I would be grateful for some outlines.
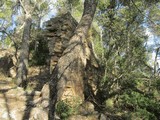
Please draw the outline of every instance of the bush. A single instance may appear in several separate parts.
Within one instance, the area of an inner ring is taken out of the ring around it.
[[[139,119],[148,120],[156,120],[157,118],[157,114],[160,109],[159,104],[156,100],[155,102],[153,95],[151,98],[151,96],[147,96],[143,94],[141,94],[137,92],[131,91],[131,89],[129,93],[128,89],[124,94],[120,96],[120,105],[122,110],[128,110],[126,111],[130,112],[125,115],[129,117],[129,118],[139,120]]]
[[[63,101],[59,101],[57,104],[56,108],[56,112],[59,117],[60,115],[60,117],[62,120],[66,120],[72,113],[72,109],[68,104]]]
[[[31,57],[29,62],[31,62],[28,64],[33,65],[43,65],[47,64],[47,60],[49,56],[49,51],[47,42],[44,37],[45,36],[38,36],[36,40],[32,42],[31,41],[30,48],[30,55]],[[35,50],[35,42],[39,43],[37,44],[37,48]]]

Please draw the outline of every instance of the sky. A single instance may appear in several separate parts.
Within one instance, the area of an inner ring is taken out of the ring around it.
[[[46,16],[44,16],[41,22],[41,27],[43,27],[43,23],[46,21],[47,21],[51,18],[55,16],[57,12],[56,7],[55,7],[52,5],[49,6],[51,10]],[[55,4],[57,0],[49,0],[53,3],[51,4]]]
[[[149,59],[148,64],[151,64],[149,65],[153,66],[153,62],[155,59],[156,53],[155,52],[157,47],[158,47],[160,46],[156,43],[160,43],[160,37],[157,36],[152,33],[149,28],[146,28],[146,34],[148,37],[147,45],[150,47],[151,46],[155,46],[151,49],[153,49],[153,51],[150,57],[150,61]],[[160,58],[158,58],[157,61],[160,66]]]

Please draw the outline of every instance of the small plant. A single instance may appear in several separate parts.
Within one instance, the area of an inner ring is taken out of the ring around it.
[[[56,108],[56,112],[60,117],[62,120],[66,120],[72,113],[72,109],[68,104],[63,101],[59,101],[57,104]]]

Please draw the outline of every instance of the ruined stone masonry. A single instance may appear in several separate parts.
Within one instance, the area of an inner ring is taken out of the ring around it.
[[[50,74],[52,74],[52,72],[60,57],[61,57],[64,50],[67,46],[71,36],[72,36],[73,33],[78,23],[76,21],[71,15],[72,14],[68,13],[66,14],[62,15],[64,16],[58,16],[60,17],[53,18],[48,21],[47,20],[46,27],[46,35],[48,42],[49,51],[50,57]]]
[[[52,18],[48,21],[47,20],[46,27],[46,35],[48,43],[49,52],[50,58],[50,74],[53,74],[53,71],[55,67],[56,66],[58,61],[62,55],[65,49],[67,48],[69,41],[73,34],[78,23],[76,21],[71,15],[70,13],[66,13],[66,14]],[[66,82],[66,87],[64,88],[64,92],[62,94],[60,98],[60,100],[66,101],[71,103],[72,101],[69,100],[74,99],[73,96],[76,96],[74,85],[73,86],[71,81],[63,81]]]
[[[75,30],[78,23],[76,21],[71,15],[70,13],[66,13],[66,14],[52,18],[48,21],[46,23],[46,33],[45,33],[48,44],[50,59],[50,74],[54,74],[52,73],[58,61],[62,55],[65,49],[67,48],[69,41],[73,34]],[[98,63],[97,65],[95,58],[96,59],[94,55],[94,51],[92,47],[92,43],[91,41],[87,41],[90,43],[86,43],[86,46],[91,46],[89,49],[87,48],[89,51],[90,55],[87,56],[89,56],[88,59],[89,64],[87,66],[84,78],[84,84],[85,89],[84,93],[86,93],[88,98],[90,92],[88,91],[92,91],[95,92],[96,90],[97,81],[95,78],[96,74],[95,73],[97,72],[93,69],[98,67]],[[79,85],[77,82],[77,85],[73,85],[76,84],[71,82],[73,81],[65,81],[66,83],[66,87],[64,88],[64,92],[62,93],[61,100],[68,100],[75,99],[72,97],[79,93],[75,93]],[[74,87],[77,86],[77,88]],[[82,90],[77,90],[80,91]],[[93,72],[94,70],[95,72]],[[80,87],[79,89],[81,89]],[[87,45],[88,44],[90,45]]]

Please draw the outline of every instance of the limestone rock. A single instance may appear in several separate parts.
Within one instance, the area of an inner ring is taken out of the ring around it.
[[[78,115],[74,115],[72,116],[71,116],[67,119],[70,120],[98,120],[98,115],[90,115],[86,116]]]
[[[15,78],[16,76],[16,67],[14,66],[10,68],[9,71],[9,75],[11,78]]]
[[[33,108],[31,111],[30,117],[29,120],[48,120],[48,113],[42,109],[38,108]]]
[[[47,108],[49,105],[49,90],[50,92],[49,88],[49,84],[48,83],[44,85],[41,91],[41,105],[43,108]]]
[[[44,99],[49,99],[49,84],[48,83],[44,85],[41,91],[41,97]]]
[[[68,13],[64,14],[64,15],[53,18],[48,21],[47,20],[46,27],[46,36],[48,41],[49,53],[51,55],[50,59],[51,57],[50,64],[50,74],[51,74],[54,68],[57,63],[59,58],[61,57],[64,50],[68,45],[68,43],[78,23],[76,21],[71,15],[70,13]],[[55,57],[57,57],[56,59],[55,61]]]
[[[87,101],[83,103],[79,108],[79,113],[83,115],[88,115],[94,113],[95,109],[94,111],[94,105],[90,102]]]
[[[100,120],[107,120],[107,118],[104,114],[100,114],[99,119]]]
[[[6,92],[0,93],[0,120],[26,120],[48,120],[48,111],[45,110],[44,107],[39,106],[35,105],[41,100],[40,95],[41,93],[39,91],[27,92],[23,90],[24,89],[19,87],[17,88],[11,89]],[[33,99],[30,99],[31,98]]]

